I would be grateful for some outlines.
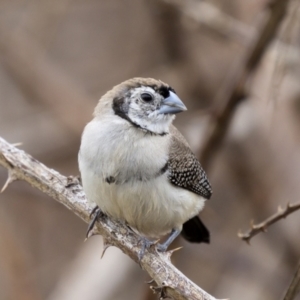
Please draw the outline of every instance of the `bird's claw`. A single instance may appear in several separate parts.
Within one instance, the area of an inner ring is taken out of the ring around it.
[[[166,286],[152,286],[150,287],[155,294],[158,294],[159,298],[160,299],[164,299],[168,298],[168,296],[166,290]]]
[[[100,210],[97,204],[92,210],[89,216],[91,219],[93,215],[97,210]]]
[[[141,261],[144,256],[145,252],[146,249],[150,249],[153,245],[154,246],[158,244],[158,241],[151,241],[144,237],[141,237],[140,241],[138,242],[141,243],[141,248],[138,255],[139,262]]]
[[[156,251],[162,252],[166,252],[168,247],[168,245],[163,244],[159,244],[158,242],[156,249],[158,250]]]
[[[145,253],[146,249],[150,249],[151,247],[156,246],[156,250],[160,252],[166,252],[168,247],[168,245],[166,244],[161,244],[159,242],[158,244],[159,240],[153,241],[151,241],[144,237],[142,237],[139,242],[140,244],[141,242],[141,249],[138,255],[139,262],[140,261],[141,261]]]
[[[86,234],[86,238],[87,240],[89,236],[91,231],[93,230],[95,224],[99,217],[103,215],[103,213],[97,205],[96,207],[94,207],[90,214],[91,221],[90,222],[88,226],[88,228]]]

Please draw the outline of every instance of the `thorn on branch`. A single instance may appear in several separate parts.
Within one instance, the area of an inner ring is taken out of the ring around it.
[[[99,235],[93,231],[95,230],[90,230],[88,234],[88,236],[87,234],[84,240],[85,243],[89,238],[90,238],[96,235]]]
[[[9,185],[10,184],[18,179],[16,175],[15,174],[12,169],[9,169],[8,172],[8,177],[5,183],[0,192],[1,193],[3,193]]]
[[[147,281],[144,283],[151,284],[154,282],[154,279],[149,280],[151,281]]]
[[[15,143],[11,144],[15,147],[18,147],[23,145],[23,143],[21,142],[17,142],[19,143]]]
[[[111,246],[113,246],[104,239],[103,246],[103,250],[101,255],[101,259],[104,257],[104,253],[105,254],[107,249]]]
[[[284,209],[280,206],[282,205],[279,205],[277,210],[279,214],[280,213],[283,213]]]
[[[240,232],[237,233],[239,234],[237,234],[239,238],[243,240],[250,246],[251,245],[250,242],[250,238],[247,234],[243,234],[240,230]]]
[[[172,256],[174,252],[181,250],[183,247],[179,247],[171,250],[169,250],[164,253],[166,257],[170,262],[171,260],[171,256]]]

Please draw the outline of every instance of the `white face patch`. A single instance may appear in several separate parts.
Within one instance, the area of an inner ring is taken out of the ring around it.
[[[133,89],[129,98],[125,100],[129,102],[128,116],[132,122],[136,124],[145,130],[152,132],[156,134],[164,134],[169,132],[169,127],[172,122],[175,118],[175,115],[169,114],[160,114],[158,111],[164,98],[152,88],[147,86],[144,86]],[[143,93],[147,93],[152,96],[152,101],[147,101],[143,100],[141,96]]]
[[[146,86],[142,86],[137,88],[136,88],[131,91],[131,96],[132,98],[136,98],[140,96],[143,93],[149,93],[153,95],[154,97],[156,93],[154,89],[150,87]]]

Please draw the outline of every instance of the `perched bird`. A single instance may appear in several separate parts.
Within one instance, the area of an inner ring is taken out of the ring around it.
[[[115,219],[124,222],[142,235],[143,251],[153,243],[146,238],[155,238],[170,234],[167,240],[162,244],[157,245],[158,251],[165,251],[171,243],[181,232],[184,238],[191,242],[204,242],[209,243],[209,232],[199,218],[198,213],[202,210],[205,200],[210,198],[212,192],[211,187],[206,175],[199,162],[191,150],[186,140],[172,124],[176,114],[187,109],[175,92],[169,85],[161,81],[150,78],[133,78],[118,85],[104,95],[100,100],[94,111],[94,119],[86,125],[82,137],[79,155],[79,165],[83,187],[89,201],[95,202],[101,211]]]

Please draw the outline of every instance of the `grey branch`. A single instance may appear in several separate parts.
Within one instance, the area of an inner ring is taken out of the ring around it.
[[[284,297],[284,300],[292,300],[296,297],[300,290],[300,263],[299,263],[295,274],[289,287]]]
[[[280,25],[285,17],[289,1],[287,0],[274,0],[267,3],[269,14],[257,36],[256,40],[253,44],[248,46],[243,58],[243,62],[238,66],[232,68],[232,74],[228,74],[228,81],[217,95],[215,101],[220,107],[210,123],[202,148],[200,160],[204,168],[207,170],[215,154],[220,148],[229,128],[236,109],[242,100],[246,98],[249,92],[247,87],[248,79],[252,76],[266,51],[270,43],[274,38]],[[249,42],[253,42],[251,38]]]
[[[244,233],[239,232],[238,235],[241,239],[249,243],[250,239],[254,236],[261,232],[266,232],[268,227],[278,221],[286,217],[295,211],[300,209],[300,203],[296,203],[292,204],[289,204],[284,208],[279,207],[277,213],[276,213],[268,218],[262,222],[258,224],[251,224],[251,229],[248,230],[248,232]]]
[[[8,178],[2,189],[3,192],[9,184],[16,180],[24,180],[34,187],[40,190],[65,206],[86,222],[90,221],[89,216],[93,207],[87,201],[84,192],[76,179],[72,177],[66,177],[60,174],[56,171],[47,167],[23,151],[8,143],[0,137],[0,164],[8,170]],[[180,300],[217,300],[191,281],[173,266],[170,259],[172,252],[164,253],[158,253],[153,247],[147,251],[140,263],[141,267],[154,279],[158,286],[152,289],[161,294],[162,297],[169,297]],[[94,228],[93,233],[102,235],[106,246],[105,249],[110,246],[115,246],[119,248],[136,262],[138,262],[138,254],[140,250],[139,237],[126,226],[113,220],[108,217],[101,217]]]

